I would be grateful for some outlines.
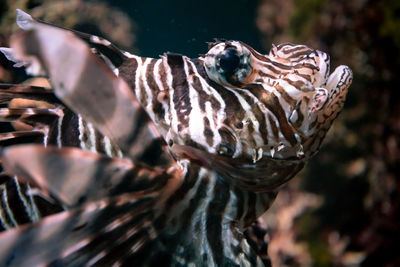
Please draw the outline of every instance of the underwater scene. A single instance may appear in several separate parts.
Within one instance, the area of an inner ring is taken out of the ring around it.
[[[162,266],[399,266],[400,218],[400,78],[400,2],[393,0],[374,1],[282,0],[182,1],[62,0],[0,0],[0,170],[0,266],[21,266],[30,262],[40,265],[79,266],[146,266],[158,264]],[[66,50],[53,52],[53,45]]]

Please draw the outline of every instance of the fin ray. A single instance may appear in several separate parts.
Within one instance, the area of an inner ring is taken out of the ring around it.
[[[153,206],[154,200],[150,198],[142,198],[138,199],[133,195],[125,195],[117,197],[90,203],[81,208],[64,212],[47,217],[37,223],[10,230],[0,235],[0,266],[32,266],[53,264],[78,266],[97,258],[99,261],[110,253],[118,253],[112,249],[123,242],[131,247],[137,246],[138,250],[154,238],[148,232],[148,228],[151,223],[147,210]],[[119,250],[119,254],[132,254],[131,250]],[[119,257],[109,257],[118,262]]]
[[[53,195],[60,201],[68,206],[74,206],[79,205],[85,202],[96,200],[114,194],[119,194],[124,192],[112,190],[122,183],[126,183],[126,174],[133,168],[133,164],[129,160],[120,158],[109,158],[96,153],[85,151],[75,148],[66,148],[60,149],[53,147],[44,148],[42,145],[21,145],[7,148],[3,151],[2,160],[5,170],[9,173],[15,174],[32,182],[39,186],[44,191],[45,195]],[[127,185],[126,189],[131,188]],[[135,177],[131,177],[132,181]]]
[[[128,155],[136,162],[143,162],[150,165],[169,166],[175,162],[168,149],[167,145],[156,127],[142,107],[125,81],[118,77],[96,56],[90,50],[86,44],[67,31],[46,25],[37,24],[34,31],[24,32],[12,38],[11,44],[18,57],[24,60],[35,58],[30,64],[37,64],[41,62],[45,64],[44,68],[49,71],[50,80],[54,86],[56,95],[62,99],[71,109],[80,114],[88,121],[94,124],[102,133],[110,138]],[[147,151],[150,146],[154,152],[148,155]]]

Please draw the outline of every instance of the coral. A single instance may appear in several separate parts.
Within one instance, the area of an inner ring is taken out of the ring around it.
[[[262,34],[265,47],[269,48],[271,43],[287,41],[292,42],[301,42],[328,52],[336,62],[349,64],[353,70],[355,79],[344,110],[334,127],[328,134],[326,145],[321,150],[318,158],[311,162],[300,177],[292,181],[290,190],[285,188],[290,196],[305,193],[317,194],[323,201],[320,207],[299,216],[295,225],[297,242],[306,243],[313,264],[319,266],[334,265],[393,266],[399,264],[400,259],[397,253],[397,244],[400,239],[399,211],[400,197],[399,167],[400,161],[400,100],[398,88],[400,84],[400,79],[396,70],[400,69],[400,43],[397,29],[400,22],[398,1],[343,1],[306,0],[266,1],[260,3],[257,18],[257,25]],[[270,234],[271,242],[280,235]]]

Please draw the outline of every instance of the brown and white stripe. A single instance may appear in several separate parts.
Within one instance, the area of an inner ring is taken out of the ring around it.
[[[41,194],[60,203],[68,210],[44,219],[33,225],[8,231],[0,236],[0,265],[102,265],[128,266],[132,265],[211,266],[262,266],[261,262],[241,232],[267,209],[275,197],[278,186],[294,176],[318,149],[325,134],[342,107],[353,75],[348,67],[340,66],[329,76],[329,55],[302,45],[284,44],[273,47],[269,55],[262,55],[246,44],[236,41],[214,43],[206,55],[196,59],[169,53],[157,59],[139,57],[120,50],[104,39],[76,32],[72,33],[41,22],[20,11],[18,21],[26,31],[13,38],[12,45],[18,59],[36,69],[46,69],[53,84],[54,92],[30,87],[0,88],[0,105],[19,97],[47,101],[53,107],[44,110],[36,108],[11,109],[7,106],[0,110],[0,120],[24,122],[32,127],[29,131],[17,131],[0,135],[0,145],[9,147],[3,151],[1,159],[6,171],[40,187]],[[0,221],[5,229],[20,224],[9,202],[12,185],[0,188],[4,196],[0,204]],[[21,201],[13,203],[24,207],[32,222],[42,215],[35,211],[33,201],[27,198],[17,180],[9,177],[14,184]],[[42,145],[11,146],[17,137],[38,136]]]

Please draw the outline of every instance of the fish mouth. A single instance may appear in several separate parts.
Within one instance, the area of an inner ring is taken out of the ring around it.
[[[304,167],[306,159],[295,157],[283,159],[268,157],[263,157],[259,160],[255,162],[249,158],[231,158],[221,155],[213,154],[190,146],[178,145],[174,144],[171,148],[172,153],[179,159],[187,159],[191,162],[214,171],[218,173],[222,179],[231,184],[255,192],[264,192],[275,191],[280,186],[289,180]]]

